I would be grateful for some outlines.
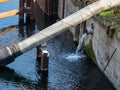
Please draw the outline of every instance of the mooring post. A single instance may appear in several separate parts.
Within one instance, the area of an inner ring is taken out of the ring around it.
[[[37,58],[36,59],[38,64],[39,70],[39,74],[41,74],[41,77],[47,77],[48,75],[48,70],[49,58],[49,54],[47,50],[46,49],[46,44],[42,44],[41,46],[37,47]]]
[[[24,0],[19,0],[19,12],[20,10],[19,15],[19,25],[24,24]]]

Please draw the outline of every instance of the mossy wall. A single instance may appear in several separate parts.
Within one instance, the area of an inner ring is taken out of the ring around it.
[[[90,59],[93,60],[94,63],[97,64],[96,57],[93,49],[92,40],[90,40],[88,44],[85,45],[85,51],[87,54],[88,56],[89,54]]]

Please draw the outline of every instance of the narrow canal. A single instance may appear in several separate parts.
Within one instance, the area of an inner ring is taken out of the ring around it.
[[[38,73],[36,62],[36,48],[33,49],[17,58],[16,58],[15,62],[12,63],[3,68],[0,68],[0,90],[115,90],[111,85],[109,82],[100,71],[96,65],[85,55],[81,53],[75,54],[76,49],[76,45],[73,43],[71,34],[69,32],[65,32],[65,33],[55,37],[47,42],[47,49],[50,55],[49,64],[49,70],[48,79],[41,78],[39,74]],[[39,31],[36,26],[35,29],[31,29],[31,26],[27,25],[23,27],[18,27],[18,16],[13,16],[15,17],[12,17],[0,20],[0,48],[4,47],[5,46],[9,46],[22,40],[32,35],[33,34],[38,32]],[[18,8],[18,0],[11,0],[11,2],[2,4],[0,4],[0,12],[12,9]]]

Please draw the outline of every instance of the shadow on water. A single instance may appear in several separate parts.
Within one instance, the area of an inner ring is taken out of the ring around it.
[[[47,78],[44,78],[44,77],[40,79],[39,80],[38,82],[34,82],[28,79],[23,76],[21,76],[14,71],[14,70],[7,67],[1,67],[0,70],[0,83],[2,79],[2,83],[3,81],[4,83],[9,85],[10,84],[12,85],[7,87],[9,88],[7,89],[6,88],[7,86],[3,84],[3,88],[4,87],[3,89],[1,84],[0,87],[1,85],[0,89],[2,90],[19,90],[17,89],[22,88],[22,90],[30,89],[31,90],[35,89],[36,90],[41,90],[42,88],[46,89],[45,88],[47,89]],[[11,87],[14,89],[10,89]],[[13,87],[11,86],[15,86]]]

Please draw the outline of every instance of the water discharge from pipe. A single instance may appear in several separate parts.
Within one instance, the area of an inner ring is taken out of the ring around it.
[[[74,53],[78,54],[80,50],[82,53],[82,51],[84,47],[84,42],[87,35],[87,33],[84,33],[80,39],[79,37],[79,42],[77,48],[76,47],[76,52]]]
[[[67,54],[65,55],[66,54],[62,55],[66,58],[65,59],[71,62],[73,62],[77,61],[82,58],[86,57],[87,56],[83,55],[84,45],[84,41],[87,35],[87,33],[85,33],[82,35],[83,36],[79,38],[79,42],[77,47],[75,53],[69,54]]]

